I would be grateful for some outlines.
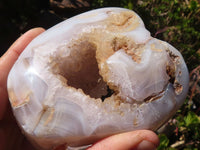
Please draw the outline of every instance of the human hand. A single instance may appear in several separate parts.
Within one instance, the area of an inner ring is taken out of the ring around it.
[[[28,44],[38,35],[45,30],[41,28],[36,28],[27,32],[18,39],[8,50],[0,59],[0,116],[0,150],[14,150],[12,149],[19,150],[34,150],[34,149],[21,133],[18,127],[10,109],[9,108],[8,103],[7,84],[7,80],[8,74],[14,63],[18,57]],[[159,144],[159,140],[157,136],[154,132],[147,130],[138,130],[114,135],[101,140],[89,147],[88,150],[152,150],[156,148]],[[64,150],[63,146],[56,148],[56,150]]]

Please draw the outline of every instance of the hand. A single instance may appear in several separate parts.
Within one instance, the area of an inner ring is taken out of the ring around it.
[[[14,150],[12,149],[19,150],[35,150],[31,145],[21,133],[11,112],[10,105],[8,106],[7,81],[8,74],[10,70],[20,54],[31,41],[38,35],[45,30],[41,28],[36,28],[27,32],[18,39],[8,50],[0,59],[0,116],[0,150]],[[147,130],[139,130],[135,131],[114,135],[101,140],[89,147],[88,150],[151,150],[156,149],[159,143],[159,140],[157,136],[154,132]],[[57,150],[64,150],[63,146],[57,148]]]
[[[134,131],[118,134],[111,136],[102,140],[98,142],[92,146],[87,150],[155,150],[158,145],[159,145],[159,141],[158,137],[154,132],[147,130],[137,130],[135,131]]]

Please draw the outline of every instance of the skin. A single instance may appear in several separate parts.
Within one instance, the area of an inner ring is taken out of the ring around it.
[[[28,31],[15,41],[12,45],[2,57],[0,57],[0,149],[3,150],[5,149],[8,150],[16,149],[14,150],[36,150],[26,139],[19,129],[15,120],[12,114],[11,108],[9,104],[8,98],[7,87],[7,78],[10,70],[17,59],[22,52],[29,43],[36,37],[40,34],[45,31],[43,28],[35,28]],[[108,150],[112,149],[117,150],[146,150],[144,149],[150,150],[155,149],[159,145],[159,141],[158,137],[154,132],[147,130],[136,130],[138,131],[133,131],[119,134],[108,137],[99,141],[87,149],[90,150]],[[64,150],[66,146],[63,145],[56,148],[55,150]]]

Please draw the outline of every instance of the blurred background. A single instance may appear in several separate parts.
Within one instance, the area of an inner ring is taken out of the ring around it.
[[[168,42],[178,49],[182,54],[188,67],[190,74],[190,89],[186,100],[183,106],[177,113],[164,127],[157,131],[161,142],[158,149],[161,150],[165,149],[170,150],[196,150],[200,149],[200,0],[0,0],[0,57],[4,53],[15,40],[22,34],[28,30],[35,27],[42,27],[46,29],[68,18],[83,12],[97,8],[114,6],[127,8],[136,11],[143,20],[147,29],[150,31],[152,36]]]

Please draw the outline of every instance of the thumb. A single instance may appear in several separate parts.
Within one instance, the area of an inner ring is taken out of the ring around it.
[[[112,150],[110,149],[117,150],[154,150],[159,145],[159,141],[158,137],[153,131],[145,130],[138,130],[136,131],[128,132],[114,135],[104,139],[96,143],[86,150]]]

